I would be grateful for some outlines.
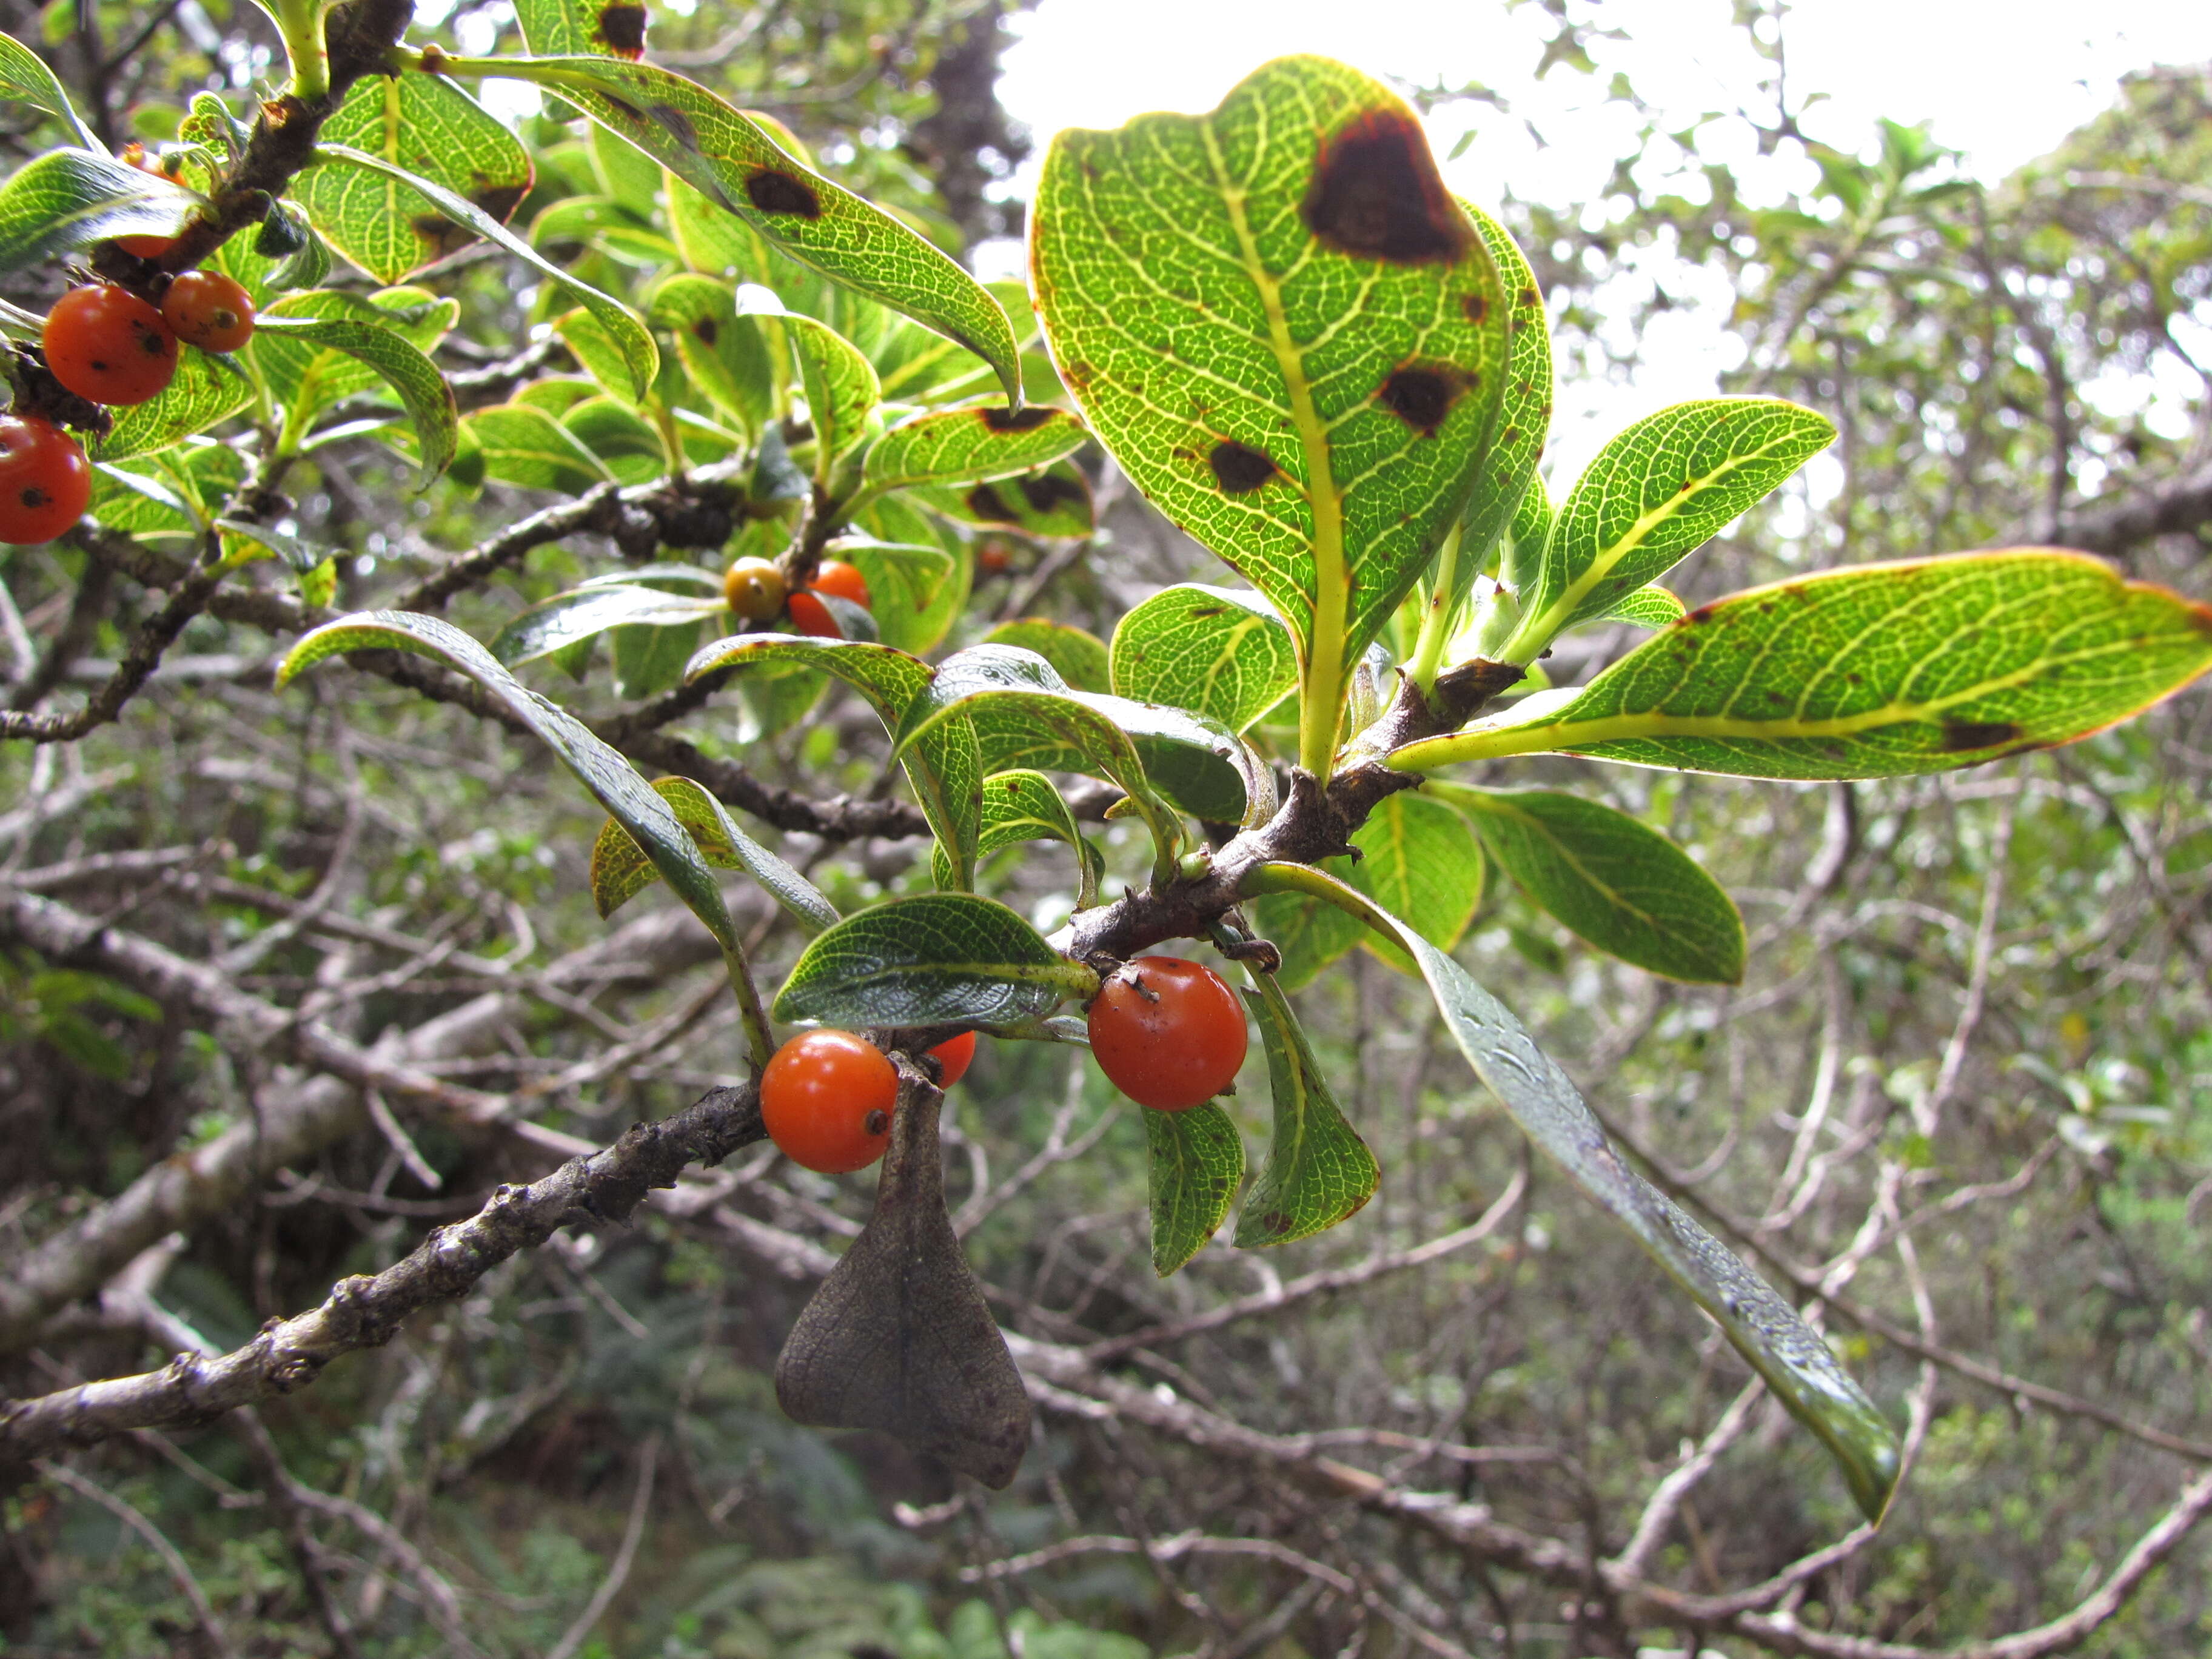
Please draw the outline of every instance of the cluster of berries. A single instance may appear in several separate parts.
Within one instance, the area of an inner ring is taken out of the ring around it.
[[[1089,1010],[1088,1031],[1093,1055],[1111,1083],[1142,1106],[1165,1111],[1188,1109],[1230,1089],[1247,1054],[1248,1036],[1243,1010],[1231,987],[1202,964],[1178,958],[1147,956],[1132,960],[1107,981]],[[764,1127],[777,1146],[797,1164],[823,1173],[851,1173],[874,1164],[888,1146],[899,1084],[895,1066],[881,1050],[854,1032],[823,1028],[804,1033],[783,1044],[761,1076],[760,1097]],[[975,1053],[975,1035],[969,1031],[932,1049],[947,1088],[964,1075]]]
[[[758,556],[736,559],[725,573],[724,596],[732,613],[744,621],[765,623],[786,614],[800,633],[834,640],[843,636],[834,616],[819,596],[825,595],[867,609],[871,604],[869,588],[858,568],[834,558],[820,561],[813,577],[798,592],[790,592],[782,570],[773,562]]]
[[[41,346],[47,370],[64,389],[92,403],[118,408],[144,404],[163,392],[176,373],[179,340],[214,354],[234,352],[246,344],[254,330],[254,307],[244,288],[226,275],[192,269],[157,282],[160,304],[114,283],[93,283],[72,289],[54,304],[42,326]],[[0,541],[27,545],[50,540],[74,526],[88,505],[92,470],[78,441],[52,422],[29,411],[0,415]],[[115,239],[123,250],[149,260],[167,252],[173,239],[134,235]],[[127,153],[125,159],[149,165]]]

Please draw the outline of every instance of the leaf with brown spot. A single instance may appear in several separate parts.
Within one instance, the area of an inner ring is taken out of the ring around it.
[[[1011,323],[997,299],[960,264],[906,224],[813,171],[783,147],[766,126],[695,82],[652,64],[580,55],[496,60],[496,72],[556,93],[799,260],[854,292],[882,303],[974,351],[993,367],[1011,401],[1022,400],[1019,354]]]
[[[1093,429],[1135,483],[1176,523],[1246,576],[1284,617],[1300,648],[1307,704],[1300,758],[1311,770],[1326,771],[1352,665],[1423,571],[1461,511],[1495,428],[1507,355],[1506,309],[1498,270],[1472,225],[1443,189],[1414,113],[1389,89],[1340,63],[1298,56],[1266,64],[1206,115],[1150,114],[1112,132],[1063,131],[1048,153],[1034,211],[1033,270],[1039,314]]]
[[[322,131],[321,141],[374,155],[458,195],[495,220],[504,224],[529,190],[534,176],[529,156],[512,132],[450,80],[410,73],[395,78],[368,76],[356,82]],[[343,168],[312,167],[298,175],[290,192],[317,230],[339,254],[385,284],[394,283],[477,240],[425,197],[398,179]]]
[[[1581,689],[1534,693],[1500,716],[1395,751],[1389,764],[1409,771],[1509,755],[1560,751],[1650,766],[1770,778],[1850,779],[1935,773],[2081,738],[2134,715],[2212,669],[2212,608],[2153,585],[2127,580],[2104,562],[2062,550],[2017,549],[1842,569],[1749,591],[1702,606],[1655,635]]]
[[[952,1231],[945,1201],[938,1131],[942,1094],[909,1067],[902,1067],[900,1091],[872,1218],[808,1304],[786,1340],[774,1377],[779,1402],[793,1420],[809,1426],[881,1431],[997,1490],[1010,1484],[1029,1443],[1030,1410],[1025,1388]]]

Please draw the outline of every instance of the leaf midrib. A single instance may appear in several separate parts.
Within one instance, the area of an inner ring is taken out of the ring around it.
[[[1311,516],[1314,579],[1310,631],[1300,645],[1304,711],[1302,717],[1300,764],[1318,780],[1327,780],[1334,754],[1338,712],[1343,696],[1344,659],[1351,597],[1346,567],[1342,500],[1334,484],[1327,427],[1318,417],[1301,356],[1293,341],[1279,284],[1261,258],[1246,213],[1247,191],[1231,179],[1211,122],[1199,127],[1210,166],[1224,203],[1245,269],[1261,301],[1268,328],[1268,346],[1283,376],[1292,422],[1300,439],[1307,477],[1301,489]]]

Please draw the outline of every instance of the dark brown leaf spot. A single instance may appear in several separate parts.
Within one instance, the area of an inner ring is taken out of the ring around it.
[[[642,56],[646,40],[648,12],[643,4],[622,3],[618,0],[600,9],[593,39],[615,55],[633,61]]]
[[[1033,511],[1040,514],[1048,514],[1062,506],[1088,506],[1090,498],[1086,487],[1076,480],[1060,474],[1047,472],[1023,476],[1016,481],[1023,495]]]
[[[770,215],[793,215],[810,220],[819,219],[823,210],[816,191],[803,180],[789,173],[773,169],[761,169],[748,176],[745,186],[748,198],[756,210]]]
[[[1048,422],[1057,411],[1048,406],[1030,405],[1018,410],[1003,407],[987,408],[978,412],[982,423],[993,432],[1014,433],[1033,430]]]
[[[1320,239],[1347,254],[1411,264],[1457,259],[1468,246],[1472,232],[1445,189],[1419,123],[1403,111],[1385,109],[1363,112],[1324,143],[1302,210],[1308,228]]]
[[[979,484],[970,490],[965,498],[965,505],[977,519],[988,522],[1017,524],[1020,521],[991,484]]]
[[[1232,441],[1224,441],[1215,445],[1207,459],[1220,488],[1226,493],[1233,495],[1247,494],[1258,489],[1277,475],[1277,468],[1270,458],[1261,452]]]
[[[2015,741],[2023,735],[2022,728],[2013,722],[1946,722],[1943,726],[1941,746],[1945,752],[1962,752],[1990,748]]]
[[[601,98],[611,112],[632,125],[641,126],[647,125],[647,118],[634,106],[621,99],[602,93]]]
[[[1534,307],[1540,304],[1540,296],[1537,290],[1533,287],[1524,287],[1520,292],[1517,297],[1519,305],[1524,307]]]
[[[1456,401],[1473,382],[1474,376],[1446,364],[1408,364],[1393,370],[1376,393],[1377,399],[1384,407],[1424,436],[1434,437]]]
[[[1470,323],[1477,326],[1482,325],[1486,319],[1489,307],[1488,298],[1480,295],[1468,295],[1463,298],[1462,304],[1464,313]]]
[[[1688,612],[1684,620],[1692,623],[1704,623],[1709,622],[1716,613],[1716,606],[1711,603],[1696,608]]]
[[[495,222],[506,223],[528,191],[530,181],[526,179],[522,182],[482,185],[471,193],[469,199]],[[464,231],[463,237],[466,239],[469,234]]]
[[[426,261],[434,261],[449,255],[474,240],[472,233],[440,214],[428,213],[411,216],[410,228],[424,249]]]
[[[695,123],[688,112],[672,104],[662,102],[651,106],[650,113],[682,148],[696,155],[702,151]]]
[[[690,331],[693,337],[709,347],[714,346],[718,339],[719,330],[717,323],[711,316],[702,315],[691,325]]]

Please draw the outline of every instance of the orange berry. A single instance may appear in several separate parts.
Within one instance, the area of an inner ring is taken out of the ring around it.
[[[65,293],[49,311],[41,336],[46,367],[66,389],[93,402],[118,407],[149,402],[165,390],[174,374],[177,361],[176,342],[161,313],[142,298],[116,285],[101,283],[82,286]]]
[[[255,308],[245,289],[230,276],[206,270],[191,270],[178,274],[162,296],[161,316],[177,337],[206,351],[227,354],[240,349],[252,338],[255,325]]]
[[[1088,1028],[1093,1054],[1107,1078],[1140,1105],[1161,1110],[1183,1110],[1204,1103],[1231,1088],[1246,1055],[1249,1040],[1243,1007],[1228,984],[1202,964],[1174,957],[1151,956],[1133,959],[1109,978],[1089,1008]]]
[[[879,1159],[887,1146],[898,1085],[896,1069],[883,1053],[855,1033],[825,1028],[805,1032],[782,1045],[759,1079],[763,1126],[777,1146],[797,1164],[823,1173],[850,1173],[865,1168]]]
[[[803,633],[817,637],[842,638],[842,634],[830,610],[813,596],[824,593],[867,609],[871,599],[866,581],[856,567],[838,560],[823,560],[812,578],[800,591],[789,596],[787,608],[792,622]]]
[[[47,422],[31,416],[0,415],[0,542],[27,545],[49,541],[76,523],[87,508],[91,488],[91,468],[77,440]]]

